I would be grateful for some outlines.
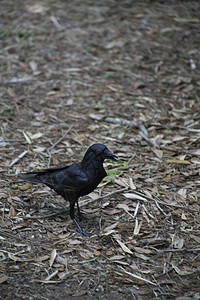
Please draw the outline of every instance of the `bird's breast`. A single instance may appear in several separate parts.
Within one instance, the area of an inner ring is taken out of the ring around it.
[[[100,169],[99,168],[98,173],[96,169],[95,171],[97,172],[90,172],[88,176],[88,184],[84,187],[81,189],[80,196],[86,195],[94,191],[95,189],[107,174],[106,173],[104,169],[102,169],[104,168]]]

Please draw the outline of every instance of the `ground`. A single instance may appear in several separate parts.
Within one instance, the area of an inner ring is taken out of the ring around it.
[[[0,121],[1,125],[0,148],[0,211],[1,215],[0,244],[0,297],[5,300],[32,299],[200,299],[199,272],[200,264],[199,209],[200,119],[200,52],[199,48],[200,34],[200,4],[198,0],[190,1],[79,1],[21,1],[1,0],[0,20]],[[83,228],[92,233],[91,237],[80,237],[67,213],[54,214],[68,208],[68,204],[46,186],[19,181],[19,173],[80,161],[86,149],[96,141],[104,144],[119,157],[118,162],[106,161],[105,166],[108,176],[93,193],[80,199],[79,204],[88,221],[81,223]]]

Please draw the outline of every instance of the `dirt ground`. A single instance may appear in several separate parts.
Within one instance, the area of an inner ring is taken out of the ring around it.
[[[1,0],[0,17],[0,160],[0,300],[36,299],[200,299],[199,271],[200,267],[200,237],[199,233],[200,175],[200,1],[94,1],[61,1],[21,1]],[[30,184],[19,180],[19,173],[60,165],[76,162],[81,160],[86,149],[95,142],[103,143],[120,158],[118,162],[106,161],[105,165],[108,175],[96,190],[78,201],[88,220],[81,225],[85,230],[92,232],[92,236],[81,238],[75,229],[68,213],[54,214],[68,208],[68,203],[48,188],[39,184]]]

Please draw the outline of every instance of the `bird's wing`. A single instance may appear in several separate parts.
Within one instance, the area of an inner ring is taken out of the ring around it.
[[[33,172],[25,174],[21,179],[30,181],[43,183],[50,187],[60,194],[65,190],[67,191],[68,190],[72,192],[74,191],[75,192],[79,190],[88,184],[88,178],[86,172],[84,172],[80,163],[76,164],[74,164],[60,167],[56,167],[37,172]]]
[[[20,179],[28,181],[36,182],[40,183],[44,183],[42,179],[43,179],[43,174],[45,178],[45,174],[50,174],[56,171],[59,171],[67,169],[72,165],[66,165],[64,166],[59,166],[46,169],[39,171],[35,171],[26,173],[21,176],[20,175]]]
[[[79,189],[83,187],[88,184],[88,177],[86,173],[82,168],[81,164],[73,164],[75,165],[71,165],[67,170],[64,169],[60,171],[55,173],[57,183],[58,181],[60,185],[73,188]]]

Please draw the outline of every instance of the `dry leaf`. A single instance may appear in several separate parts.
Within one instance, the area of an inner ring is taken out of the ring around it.
[[[28,134],[29,133],[27,133],[23,131],[22,134],[23,132],[24,137],[28,144],[31,144],[32,142]]]
[[[11,260],[16,261],[20,261],[20,258],[16,256],[16,255],[12,253],[8,253],[8,256]]]
[[[135,200],[140,200],[147,201],[147,199],[134,193],[125,193],[123,194],[126,198],[130,199]]]
[[[87,253],[84,251],[79,251],[80,256],[85,259],[87,260],[91,258],[91,256]]]
[[[47,234],[49,238],[54,239],[58,239],[58,236],[48,231]]]
[[[8,198],[8,194],[4,193],[5,192],[0,192],[0,199],[7,198]]]
[[[174,237],[173,240],[173,244],[174,248],[179,249],[183,248],[184,243],[184,239],[176,237]]]
[[[169,182],[171,181],[171,175],[169,173],[166,177],[162,178],[162,181]]]
[[[50,266],[51,268],[53,264],[57,254],[56,248],[55,250],[54,248],[50,255]]]
[[[26,5],[26,8],[28,12],[38,14],[43,14],[49,10],[50,8],[44,6],[40,3],[38,2],[39,3],[28,5]]]
[[[126,257],[123,255],[115,255],[111,257],[110,256],[109,260],[114,261],[123,259]]]
[[[12,166],[16,163],[28,153],[27,149],[26,151],[25,151],[18,155],[18,157],[12,160],[12,161],[9,165],[10,168]]]
[[[38,257],[35,259],[35,261],[40,262],[45,261],[49,259],[49,255],[46,255]]]
[[[187,189],[181,188],[183,189],[180,189],[177,193],[184,198],[186,198],[187,194]]]
[[[200,244],[200,237],[199,236],[191,235],[189,236],[196,241],[196,242]]]
[[[181,270],[176,266],[173,264],[172,265],[173,269],[175,270],[178,275],[183,276],[189,275],[194,273],[194,271],[193,270],[189,271],[187,270]]]
[[[37,146],[39,147],[33,148],[33,151],[37,153],[41,153],[45,151],[46,149],[47,148],[43,147]]]
[[[139,247],[134,247],[134,250],[140,253],[144,254],[148,254],[152,253],[152,251],[148,249],[146,249]]]
[[[107,250],[106,253],[107,256],[111,256],[113,254],[112,250]]]
[[[133,254],[133,253],[124,243],[117,239],[116,240],[124,252],[128,253],[129,254]]]
[[[114,180],[116,184],[117,184],[123,187],[127,187],[128,185],[128,183],[123,179],[117,179],[115,178]]]
[[[135,220],[134,234],[134,235],[138,235],[139,234],[142,223],[142,220],[139,224],[137,217]]]
[[[120,222],[117,222],[105,228],[104,231],[109,231],[117,227],[119,223]]]
[[[154,149],[156,148],[152,149],[153,151],[160,160],[163,156],[163,151],[158,149]]]
[[[12,230],[14,230],[25,227],[31,223],[26,222],[22,222],[20,223],[19,223],[12,227]]]
[[[16,211],[14,207],[12,206],[11,205],[9,212],[9,217],[15,217],[16,215]]]
[[[55,271],[44,279],[44,283],[45,281],[48,282],[49,282],[49,280],[57,275],[59,271],[57,270]]]
[[[94,249],[93,252],[94,256],[100,256],[101,254],[102,253],[98,250]]]
[[[191,163],[187,160],[186,160],[173,159],[166,161],[169,163],[182,164],[189,164]]]
[[[5,282],[10,278],[8,276],[4,275],[0,277],[0,284]]]
[[[20,190],[25,191],[29,189],[30,189],[31,185],[29,183],[25,183],[25,184],[19,187]]]
[[[133,180],[130,176],[129,181],[129,185],[130,189],[135,190],[136,188],[135,183],[134,185]]]
[[[117,205],[117,207],[126,211],[129,211],[129,206],[125,204],[121,203]]]
[[[31,139],[37,139],[43,136],[44,135],[40,132],[34,134],[28,133],[28,134]]]

